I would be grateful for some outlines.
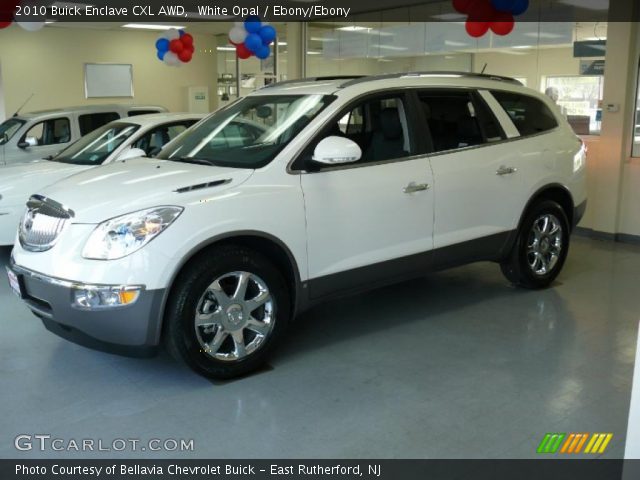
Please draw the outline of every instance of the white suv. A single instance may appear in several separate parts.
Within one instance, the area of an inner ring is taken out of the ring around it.
[[[567,255],[570,233],[585,211],[585,148],[553,104],[545,97],[508,78],[456,73],[423,73],[379,77],[310,79],[282,83],[258,91],[209,116],[164,149],[157,159],[133,159],[79,173],[34,194],[22,219],[9,270],[10,284],[49,330],[73,341],[96,348],[132,355],[151,353],[163,340],[171,352],[198,372],[217,379],[246,374],[263,363],[295,314],[328,298],[395,282],[433,270],[478,261],[497,261],[510,282],[529,288],[547,287],[559,274]]]

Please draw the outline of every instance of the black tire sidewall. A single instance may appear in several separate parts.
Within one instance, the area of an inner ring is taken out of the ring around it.
[[[519,230],[518,241],[514,252],[515,256],[512,260],[516,265],[517,273],[521,283],[530,288],[544,288],[550,285],[557,277],[562,270],[568,254],[570,243],[570,237],[571,233],[567,215],[559,204],[551,200],[544,200],[534,206],[529,210],[522,223]],[[545,275],[536,275],[531,269],[527,261],[527,246],[528,238],[534,223],[540,216],[545,214],[553,214],[561,223],[563,233],[562,242],[563,246],[558,261],[552,270]]]
[[[170,351],[177,353],[194,371],[211,378],[226,379],[246,374],[258,368],[264,363],[285,330],[290,318],[290,297],[283,277],[267,258],[261,254],[242,247],[226,246],[216,248],[192,262],[178,277],[170,298],[166,321],[168,322],[166,333]],[[205,291],[215,279],[233,271],[244,271],[255,274],[265,282],[271,294],[275,309],[275,324],[271,333],[264,343],[253,353],[238,361],[224,361],[215,359],[205,353],[200,345],[195,332],[194,317],[198,302]]]

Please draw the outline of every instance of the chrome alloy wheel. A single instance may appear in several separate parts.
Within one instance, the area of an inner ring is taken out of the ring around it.
[[[528,265],[535,275],[542,276],[546,275],[552,271],[558,263],[563,247],[563,229],[560,220],[552,214],[547,213],[538,217],[534,222],[528,238],[526,256]]]
[[[262,346],[273,330],[275,322],[275,304],[265,282],[255,274],[239,271],[222,275],[210,284],[198,302],[195,315],[195,325],[196,335],[203,352],[217,360],[228,361],[240,360],[253,353]]]

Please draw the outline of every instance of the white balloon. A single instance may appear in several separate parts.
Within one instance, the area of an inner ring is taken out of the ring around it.
[[[234,22],[235,23],[233,24],[237,27],[245,29],[244,28],[244,21],[238,21]]]
[[[173,52],[170,51],[165,54],[163,61],[169,66],[177,66],[181,63],[177,55]]]
[[[233,27],[229,33],[229,40],[235,44],[245,43],[244,42],[248,34],[248,33],[244,28],[237,27]]]
[[[165,37],[170,40],[177,39],[181,38],[180,37],[180,35],[179,30],[175,29],[170,29],[164,34],[168,35]]]
[[[41,29],[44,27],[45,23],[44,21],[17,21],[16,23],[22,28],[27,31],[33,32]]]

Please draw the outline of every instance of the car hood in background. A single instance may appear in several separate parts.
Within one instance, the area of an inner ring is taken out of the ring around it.
[[[156,159],[139,158],[112,163],[102,167],[79,173],[37,193],[44,195],[74,211],[73,223],[99,223],[113,217],[151,207],[166,205],[186,205],[201,195],[206,195],[239,185],[251,176],[254,170],[219,167]]]
[[[0,205],[14,206],[24,204],[32,194],[37,193],[46,187],[75,173],[80,172],[92,167],[91,166],[70,164],[41,160],[33,162],[7,166],[0,168]]]

